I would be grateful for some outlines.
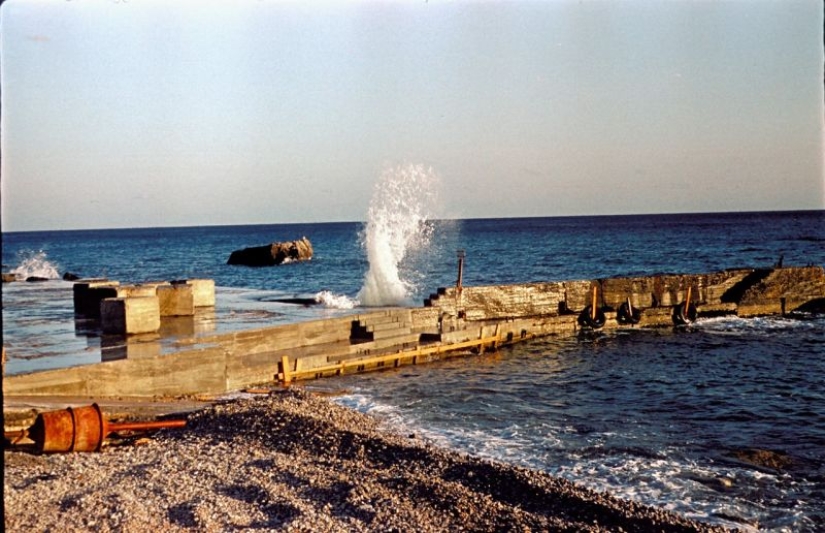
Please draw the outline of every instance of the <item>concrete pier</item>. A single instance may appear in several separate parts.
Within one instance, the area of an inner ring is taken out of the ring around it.
[[[691,306],[700,317],[727,315],[749,316],[786,314],[802,311],[825,312],[825,271],[819,266],[758,269],[736,269],[706,274],[678,274],[491,286],[457,286],[437,289],[420,307],[384,309],[324,320],[317,320],[218,334],[192,330],[191,335],[176,341],[174,352],[154,357],[131,357],[98,364],[6,377],[5,395],[86,395],[94,397],[217,394],[266,383],[285,382],[413,364],[496,349],[501,346],[552,334],[574,334],[586,328],[578,320],[581,313],[595,302],[599,312],[604,314],[603,329],[661,327],[674,327],[674,306]],[[194,308],[193,284],[173,284],[157,288],[174,295],[184,294],[186,312]],[[620,306],[629,301],[640,314],[638,322],[622,325],[616,319]],[[148,346],[139,353],[152,353]]]

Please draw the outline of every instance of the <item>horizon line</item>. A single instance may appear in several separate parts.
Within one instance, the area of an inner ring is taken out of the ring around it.
[[[802,213],[825,212],[825,207],[818,208],[781,209],[751,210],[713,211],[681,211],[664,213],[652,212],[600,214],[555,215],[484,217],[438,218],[429,219],[433,221],[490,220],[522,220],[552,218],[593,218],[655,216],[708,215],[790,213]],[[174,225],[162,226],[122,226],[100,227],[83,227],[55,229],[51,228],[16,230],[10,230],[0,229],[0,234],[83,231],[109,231],[132,230],[169,229],[186,229],[220,227],[274,226],[281,225],[364,224],[366,220],[331,220],[325,221],[267,222],[215,224]]]

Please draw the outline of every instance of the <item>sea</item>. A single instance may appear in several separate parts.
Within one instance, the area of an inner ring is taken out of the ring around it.
[[[799,314],[791,317],[740,318],[733,316],[699,319],[689,327],[621,330],[534,339],[490,353],[380,372],[321,379],[300,385],[330,395],[338,403],[378,417],[387,428],[466,453],[544,471],[617,496],[665,508],[702,521],[750,531],[825,532],[825,316]],[[214,278],[217,288],[215,329],[225,322],[245,327],[361,312],[375,306],[422,305],[429,294],[456,283],[458,253],[464,252],[464,286],[573,280],[666,273],[704,273],[743,267],[825,265],[825,211],[679,214],[450,220],[430,218],[417,207],[399,209],[398,203],[374,198],[365,222],[7,232],[2,234],[2,268],[22,280],[34,275],[48,281],[3,283],[3,342],[8,352],[7,375],[101,361],[101,341],[77,324],[72,311],[72,283],[61,279],[66,271],[83,277],[104,277],[125,283],[191,278]],[[229,253],[240,248],[296,239],[309,237],[315,252],[311,260],[261,268],[226,265]],[[755,450],[768,454],[779,462],[760,466],[747,459]],[[284,303],[291,298],[316,299],[312,306]]]

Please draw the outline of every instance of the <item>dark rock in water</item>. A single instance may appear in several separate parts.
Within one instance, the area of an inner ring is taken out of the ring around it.
[[[232,251],[227,264],[232,265],[240,265],[257,267],[262,266],[270,266],[279,265],[286,262],[303,261],[311,259],[313,251],[310,241],[305,237],[299,240],[284,242]]]
[[[791,465],[794,461],[788,455],[781,452],[761,449],[746,449],[742,450],[737,450],[733,452],[733,456],[739,460],[759,467],[763,467],[778,470],[784,469]]]
[[[312,306],[317,305],[321,302],[314,298],[295,298],[286,298],[271,300],[272,301],[280,303],[299,305],[308,306]]]
[[[63,280],[70,281],[75,281],[81,279],[81,277],[73,273],[69,272],[65,272],[62,277]]]
[[[48,278],[41,277],[35,276],[31,276],[25,279],[26,282],[43,282],[48,281]]]
[[[2,273],[2,282],[5,283],[9,282],[13,282],[17,280],[16,275],[12,273]]]

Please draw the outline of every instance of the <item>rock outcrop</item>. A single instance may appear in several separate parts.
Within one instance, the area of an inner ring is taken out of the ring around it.
[[[241,265],[254,267],[279,265],[283,263],[310,260],[313,254],[313,248],[307,236],[294,241],[273,243],[269,245],[254,247],[233,251],[228,260],[227,265]]]

